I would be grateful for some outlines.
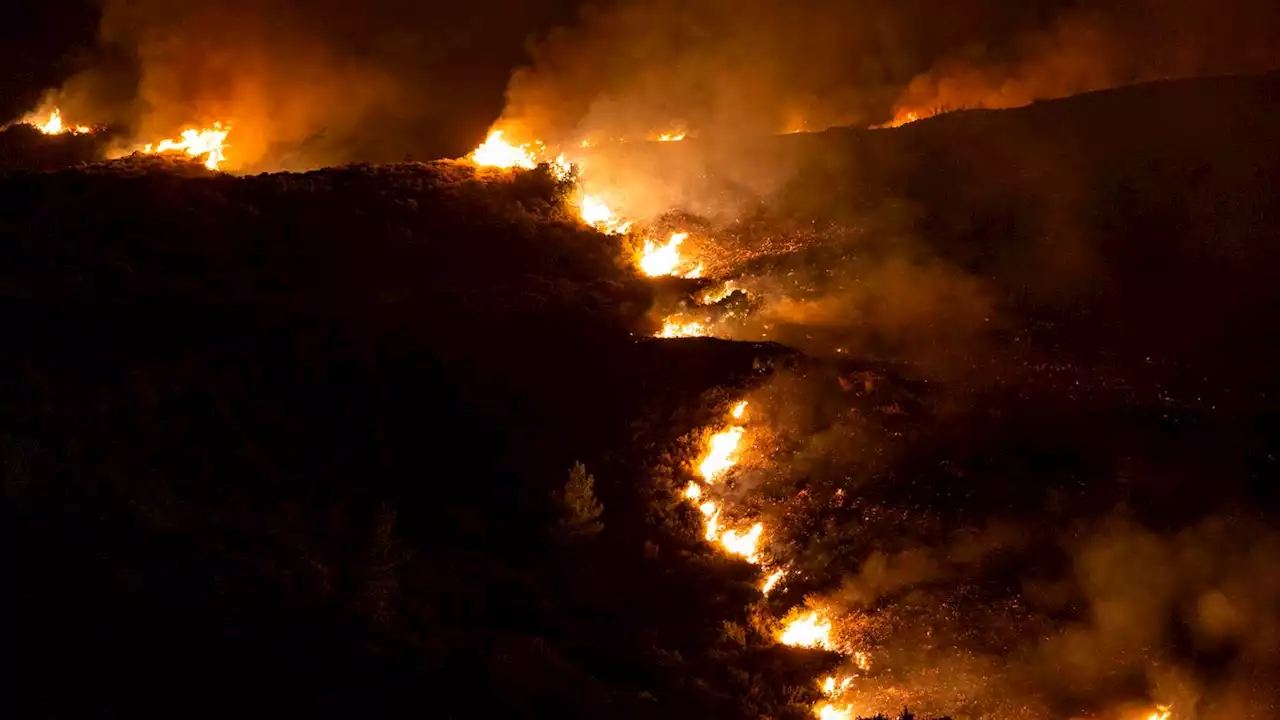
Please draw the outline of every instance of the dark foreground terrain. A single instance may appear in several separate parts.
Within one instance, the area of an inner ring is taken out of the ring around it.
[[[811,596],[843,618],[841,632],[873,659],[855,686],[857,708],[999,718],[1118,717],[1115,709],[1167,702],[1197,720],[1274,717],[1280,676],[1280,574],[1276,570],[1280,419],[1272,400],[1277,333],[1275,77],[1138,88],[998,113],[963,113],[881,133],[829,132],[763,148],[790,172],[723,236],[744,244],[724,266],[789,302],[758,310],[788,344],[650,339],[655,286],[635,275],[615,242],[574,222],[562,187],[544,173],[492,174],[445,162],[233,178],[133,162],[0,178],[0,323],[8,339],[0,360],[0,463],[5,495],[8,696],[20,716],[265,715],[488,717],[809,717],[817,678],[843,661],[836,655],[775,646],[773,616]],[[766,602],[757,593],[758,571],[706,547],[697,513],[679,499],[702,429],[745,393],[767,430],[732,488],[776,529],[769,547],[793,574]],[[751,251],[787,234],[813,239],[782,252]]]

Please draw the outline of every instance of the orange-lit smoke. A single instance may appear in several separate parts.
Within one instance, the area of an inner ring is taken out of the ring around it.
[[[949,111],[980,108],[997,109],[1023,106],[1037,100],[1057,98],[1151,80],[1206,75],[1264,71],[1280,67],[1280,50],[1272,40],[1280,28],[1280,7],[1268,0],[1225,0],[1217,4],[1192,0],[1142,0],[1122,6],[1090,2],[1057,17],[1049,27],[1019,35],[1006,52],[949,54],[934,63],[932,69],[913,78],[895,102],[889,126],[896,126]]]

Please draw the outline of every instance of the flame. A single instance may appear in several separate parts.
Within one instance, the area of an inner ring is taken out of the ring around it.
[[[816,710],[816,714],[820,720],[853,720],[854,716],[854,712],[851,705],[839,707],[829,703],[822,703]]]
[[[584,194],[579,204],[579,211],[581,219],[587,224],[606,234],[624,234],[629,231],[632,221],[624,221],[611,210],[604,202],[589,194]]]
[[[224,149],[229,146],[224,142],[230,131],[219,122],[215,122],[211,128],[182,130],[180,141],[165,139],[157,144],[146,144],[142,151],[148,154],[181,151],[192,157],[204,156],[204,166],[211,170],[217,170],[221,162],[225,160]]]
[[[702,504],[699,509],[705,517],[706,527],[704,535],[705,539],[710,542],[714,542],[718,534],[720,512],[714,502],[709,501]]]
[[[702,322],[696,321],[682,322],[669,316],[664,322],[662,328],[655,337],[664,338],[697,337],[707,336],[709,330]]]
[[[1172,713],[1171,706],[1163,705],[1158,705],[1155,710],[1145,720],[1170,720]]]
[[[846,690],[853,680],[853,676],[846,676],[838,681],[834,676],[828,676],[821,682],[821,688],[824,695],[831,697],[838,695]]]
[[[817,611],[812,611],[806,614],[800,615],[789,621],[778,637],[779,642],[788,645],[797,647],[831,649],[830,634],[832,627],[831,621]]]
[[[679,251],[680,244],[688,237],[688,233],[673,231],[666,244],[659,246],[651,240],[646,240],[638,262],[639,268],[647,276],[674,275],[681,262],[681,257]]]
[[[93,130],[89,127],[80,125],[74,126],[68,126],[64,125],[59,107],[54,107],[51,111],[47,120],[43,122],[29,116],[24,122],[34,127],[42,133],[52,135],[65,133],[80,134],[88,133]]]
[[[728,280],[719,288],[706,291],[701,297],[701,304],[706,305],[714,304],[723,300],[738,289],[733,280]]]
[[[779,569],[770,574],[765,580],[761,587],[762,594],[767,595],[776,586],[779,581],[785,577],[786,571]]]
[[[472,151],[470,158],[477,165],[484,167],[515,168],[533,169],[537,164],[534,154],[530,152],[527,145],[516,146],[512,145],[503,139],[504,131],[500,130],[492,130],[484,142]]]
[[[734,530],[726,530],[720,538],[720,543],[728,553],[740,556],[753,563],[759,563],[758,545],[764,529],[762,523],[756,523],[747,533],[740,533]]]
[[[748,405],[748,401],[744,400],[736,404],[730,412],[731,417],[735,419],[741,419],[743,416]]]
[[[657,141],[662,142],[670,142],[681,141],[686,137],[686,133],[682,132],[677,133],[663,133],[656,138]]]
[[[684,491],[684,495],[687,499],[694,500],[698,499],[701,495],[701,487],[695,482],[690,482]]]
[[[737,464],[738,460],[736,456],[738,446],[745,432],[744,428],[737,426],[733,426],[711,436],[708,441],[706,454],[698,466],[699,472],[708,483],[713,483]]]

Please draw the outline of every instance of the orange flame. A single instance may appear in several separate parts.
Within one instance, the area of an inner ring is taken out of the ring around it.
[[[93,130],[89,127],[80,125],[74,126],[68,126],[64,125],[59,107],[54,107],[51,111],[47,120],[43,122],[29,115],[23,122],[34,127],[42,133],[52,135],[65,133],[80,134],[88,133]]]
[[[770,574],[765,580],[761,587],[762,594],[767,595],[777,584],[781,580],[785,577],[786,571],[779,569]]]
[[[673,317],[669,317],[664,320],[662,329],[657,333],[655,337],[664,338],[697,337],[707,336],[708,328],[702,322],[696,321],[683,322]]]
[[[839,707],[829,703],[821,703],[816,710],[816,714],[820,720],[853,720],[854,716],[854,712],[851,705]]]
[[[684,495],[687,499],[694,500],[698,499],[701,495],[701,488],[696,482],[690,482],[684,491]]]
[[[720,538],[720,543],[728,553],[740,556],[750,562],[759,563],[758,545],[764,529],[762,523],[755,523],[748,532],[743,533],[733,530],[726,530]]]
[[[203,156],[205,167],[211,170],[217,170],[221,162],[225,160],[224,149],[229,146],[225,141],[231,129],[216,121],[211,128],[182,130],[181,140],[164,139],[159,144],[146,144],[141,152],[149,154],[180,151],[191,157],[197,158]]]
[[[683,140],[686,136],[686,133],[682,132],[676,133],[663,133],[656,138],[657,141],[662,142],[674,142]]]
[[[830,633],[832,628],[832,622],[817,611],[812,611],[806,614],[798,615],[788,622],[778,637],[779,642],[788,645],[797,647],[831,649]]]
[[[736,465],[738,461],[737,454],[738,446],[745,432],[744,428],[737,426],[733,426],[713,435],[708,441],[706,454],[698,466],[699,472],[708,483],[713,483]]]
[[[530,152],[527,145],[514,146],[503,139],[504,131],[500,130],[492,130],[485,141],[473,150],[470,157],[475,164],[484,167],[510,168],[517,167],[528,169],[533,169],[537,164],[534,154]]]
[[[679,247],[688,236],[688,233],[673,231],[666,244],[660,246],[651,240],[646,240],[638,261],[639,268],[647,276],[674,275],[681,262]]]
[[[633,224],[629,221],[624,221],[613,212],[604,202],[589,194],[584,194],[579,203],[580,216],[585,223],[607,234],[625,234]]]

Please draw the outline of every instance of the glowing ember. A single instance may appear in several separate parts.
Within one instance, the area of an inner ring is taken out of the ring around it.
[[[711,436],[708,442],[706,455],[699,464],[698,469],[703,478],[709,483],[713,483],[738,463],[737,453],[738,446],[746,430],[738,426],[734,426]]]
[[[673,232],[665,245],[659,246],[651,240],[646,240],[638,262],[640,270],[647,276],[675,275],[681,261],[679,246],[689,235],[683,232]]]
[[[487,167],[509,168],[518,167],[532,170],[537,164],[534,156],[528,149],[527,145],[516,146],[512,145],[503,139],[504,131],[500,130],[493,130],[482,144],[473,150],[470,156],[471,160],[477,165]]]
[[[855,651],[853,654],[853,659],[854,663],[860,670],[865,671],[869,670],[871,666],[870,656],[866,652],[860,651]]]
[[[733,530],[728,530],[721,536],[720,541],[725,550],[731,554],[738,555],[753,563],[757,563],[759,559],[757,547],[764,530],[762,523],[757,523],[747,532],[741,534]]]
[[[855,717],[852,706],[838,707],[828,703],[822,703],[816,710],[816,715],[822,720],[851,720]]]
[[[830,620],[822,616],[816,611],[812,611],[807,614],[800,615],[789,621],[778,639],[781,643],[797,647],[831,649],[830,636],[832,625]]]
[[[684,496],[688,499],[695,500],[701,496],[701,488],[696,482],[690,482],[684,492]]]
[[[655,337],[666,338],[695,337],[707,336],[709,330],[702,322],[696,321],[681,322],[679,319],[666,318],[662,328]]]
[[[580,218],[587,224],[606,234],[625,234],[633,224],[629,221],[622,221],[605,203],[590,195],[584,194],[579,204]]]
[[[229,146],[224,142],[231,129],[225,127],[219,122],[215,122],[212,128],[198,129],[189,129],[182,131],[180,141],[166,139],[155,145],[149,144],[145,145],[142,151],[147,154],[180,151],[193,158],[204,157],[204,166],[211,170],[217,170],[221,162],[225,160],[224,149]]]
[[[686,133],[681,132],[679,133],[664,133],[655,138],[660,142],[668,142],[681,141],[686,137]]]
[[[64,125],[60,110],[56,107],[52,109],[47,120],[42,122],[29,116],[24,122],[34,127],[42,133],[52,135],[65,133],[82,134],[91,132],[91,128],[84,126],[68,126]]]
[[[767,577],[761,587],[761,593],[767,595],[785,575],[785,570],[776,570]]]

